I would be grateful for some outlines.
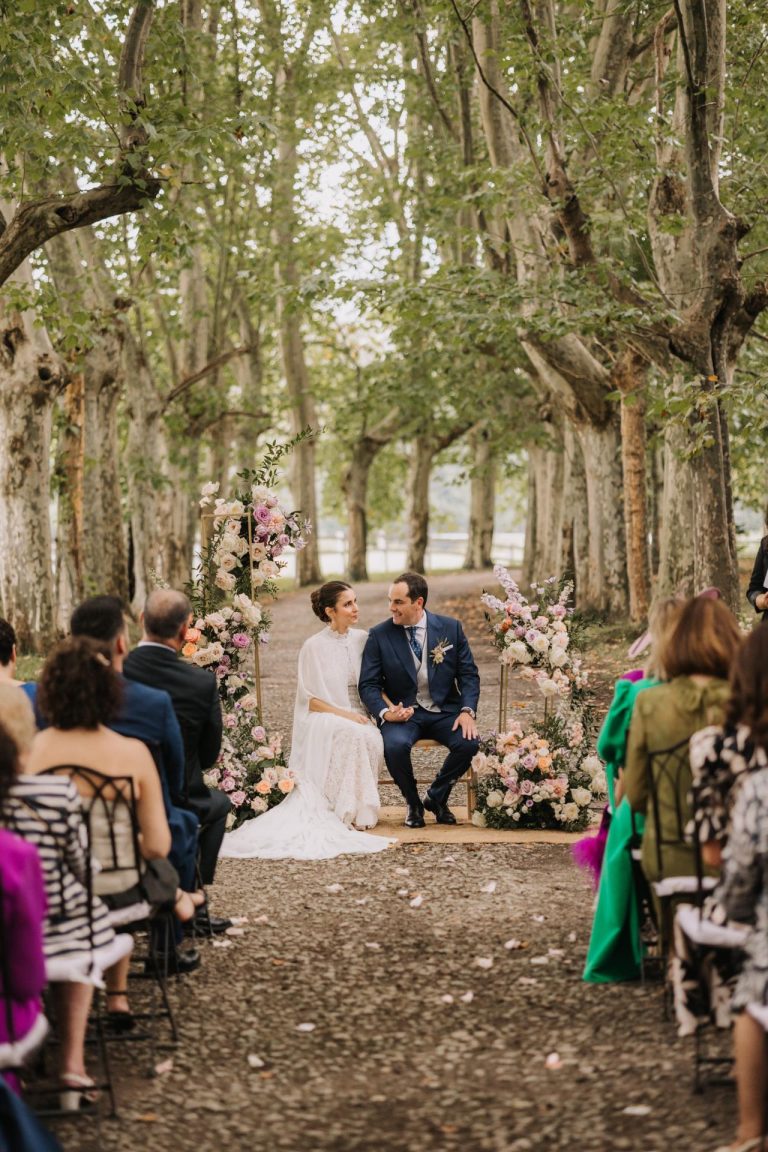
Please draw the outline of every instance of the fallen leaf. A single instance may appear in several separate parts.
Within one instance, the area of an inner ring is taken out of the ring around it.
[[[547,956],[536,956],[530,958],[529,963],[533,965],[546,965],[550,962]]]
[[[524,948],[525,944],[521,941],[517,939],[513,938],[505,943],[504,947],[509,950],[516,950]]]
[[[410,869],[406,867],[396,867],[394,870],[396,874],[406,876],[410,874]]]
[[[548,951],[548,956],[555,958],[564,957],[565,953],[563,949],[551,948]]]
[[[459,999],[464,1003],[471,1003],[474,998],[474,994],[472,991],[468,991],[461,995]]]
[[[259,924],[269,924],[270,920],[266,914],[262,914],[253,921],[254,923]]]
[[[232,946],[232,941],[228,939],[214,939],[212,942],[214,947],[220,947],[220,948]]]
[[[480,888],[480,891],[483,893],[491,894],[495,892],[497,886],[497,882],[495,880],[491,880],[485,885]]]
[[[531,917],[534,922],[541,923],[545,922],[546,918],[545,915],[535,914]]]
[[[536,978],[528,977],[523,976],[519,978],[518,983],[525,985],[536,985],[538,981]]]
[[[239,937],[245,935],[245,929],[241,927],[232,926],[225,929],[225,935],[232,937]]]
[[[274,1071],[269,1070],[269,1071],[259,1071],[259,1077],[264,1080],[268,1080],[273,1078],[275,1074]]]
[[[331,894],[335,894],[340,892],[344,889],[342,885],[338,883],[334,883],[326,886],[326,891]]]
[[[424,897],[420,894],[416,894],[410,901],[410,907],[414,908],[418,908],[422,905]]]
[[[443,858],[443,863],[454,863],[456,858],[451,855],[448,855]]]
[[[162,1075],[171,1071],[173,1067],[173,1058],[169,1058],[155,1066],[155,1073],[158,1075]]]
[[[577,936],[576,932],[571,932],[568,937],[568,942],[572,943],[576,942]]]
[[[403,897],[408,896],[410,891],[406,888],[402,888],[397,891],[397,895]]]
[[[265,1067],[265,1063],[257,1054],[248,1054],[247,1058],[247,1062],[250,1068],[255,1069],[259,1069]]]
[[[361,906],[366,904],[370,901],[368,897],[363,897],[365,898],[355,899],[354,903]]]
[[[475,957],[475,965],[481,968],[486,970],[491,968],[493,964],[493,959],[489,957]]]
[[[623,1108],[623,1113],[632,1116],[646,1116],[652,1112],[652,1107],[645,1105],[631,1105]]]
[[[440,1125],[441,1132],[447,1135],[455,1134],[458,1130],[458,1127],[455,1125],[449,1124]]]
[[[159,1118],[158,1114],[153,1112],[149,1112],[137,1116],[136,1120],[140,1122],[152,1123],[157,1121]]]
[[[317,1026],[313,1023],[308,1022],[297,1025],[296,1030],[302,1032],[308,1033],[314,1031]]]
[[[364,947],[374,950],[378,950],[382,947],[378,942],[366,942]]]
[[[450,994],[443,994],[440,998],[443,1003],[449,1004],[454,1002],[454,997]]]
[[[545,1060],[545,1067],[551,1070],[556,1070],[562,1067],[562,1062],[558,1053],[554,1052],[548,1055]]]
[[[247,923],[249,919],[248,916],[232,916],[230,918],[232,925],[237,926]]]

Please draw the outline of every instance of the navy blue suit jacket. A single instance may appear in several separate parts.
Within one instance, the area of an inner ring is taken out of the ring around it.
[[[394,624],[390,618],[371,629],[363,653],[359,685],[361,699],[371,715],[378,719],[380,712],[388,706],[385,695],[393,704],[416,705],[417,670],[405,628]],[[446,713],[457,713],[464,707],[477,708],[480,686],[479,675],[467,640],[460,623],[457,619],[427,612],[427,665],[430,694],[435,705]],[[443,661],[435,662],[431,652],[444,641]]]

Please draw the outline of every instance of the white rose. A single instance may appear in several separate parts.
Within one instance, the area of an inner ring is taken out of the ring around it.
[[[216,555],[216,560],[219,565],[220,571],[231,572],[237,565],[237,561],[236,557],[228,552],[218,552]]]
[[[547,652],[549,647],[549,643],[546,636],[540,633],[539,635],[535,636],[532,642],[532,646],[535,652],[542,654]]]
[[[605,796],[607,793],[607,780],[604,771],[596,772],[592,778],[590,786],[593,794],[597,796]]]
[[[264,584],[266,577],[258,567],[251,570],[251,583],[254,588],[259,587]]]
[[[580,766],[581,770],[593,777],[603,769],[602,763],[596,755],[592,754],[592,755],[585,757]]]
[[[551,642],[553,648],[557,648],[566,649],[569,644],[569,635],[565,629],[562,631],[557,631],[553,637]]]
[[[532,657],[527,647],[522,640],[517,640],[508,646],[507,652],[508,652],[512,662],[516,662],[525,665],[531,663]]]
[[[537,680],[538,687],[545,699],[550,699],[559,694],[560,689],[556,681],[547,677],[542,677]]]
[[[268,560],[264,560],[261,565],[261,571],[266,578],[276,578],[279,574],[279,567],[275,562]]]
[[[220,612],[214,612],[206,615],[204,619],[204,624],[209,626],[217,630],[224,628],[225,624],[224,618]]]
[[[478,810],[475,810],[472,815],[472,824],[479,828],[483,828],[487,827],[486,819],[484,814]]]
[[[268,808],[267,801],[262,797],[256,797],[250,801],[250,806],[253,811],[258,814],[265,812]]]
[[[243,503],[238,500],[234,500],[229,504],[228,513],[230,517],[239,519],[244,515],[245,507]]]
[[[555,647],[553,646],[548,659],[553,668],[561,668],[567,664],[570,658],[564,649]]]
[[[230,811],[226,818],[225,827],[227,831],[231,830],[234,825],[236,819],[236,815],[234,811]]]
[[[579,806],[575,803],[567,803],[562,805],[561,812],[562,813],[561,817],[564,822],[571,822],[577,820],[579,816]]]
[[[490,808],[497,808],[502,805],[504,797],[502,793],[496,789],[488,793],[486,797],[486,805]]]
[[[242,708],[247,711],[254,711],[258,706],[258,702],[256,696],[252,694],[247,694],[240,699],[239,703]]]
[[[579,807],[584,807],[591,803],[592,797],[592,792],[586,788],[579,787],[571,789],[572,798]]]
[[[217,572],[215,580],[215,585],[225,591],[232,591],[236,585],[236,578],[230,573],[225,570],[220,568]]]

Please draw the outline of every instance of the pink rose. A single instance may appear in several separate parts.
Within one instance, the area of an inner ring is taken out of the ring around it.
[[[227,776],[221,781],[220,786],[221,790],[228,792],[232,792],[235,788],[235,781],[231,776]]]
[[[245,791],[240,790],[231,792],[230,796],[230,800],[235,807],[240,807],[247,799]]]
[[[244,649],[248,647],[250,643],[250,638],[246,633],[240,632],[235,632],[232,637],[232,642],[234,646],[240,649]]]
[[[258,725],[251,730],[251,734],[254,740],[258,743],[263,743],[266,738],[266,732],[263,726]]]
[[[237,727],[237,717],[232,714],[226,714],[223,718],[223,727],[230,729]]]
[[[519,788],[522,795],[529,796],[533,794],[535,787],[532,781],[528,780],[523,780],[520,784]]]

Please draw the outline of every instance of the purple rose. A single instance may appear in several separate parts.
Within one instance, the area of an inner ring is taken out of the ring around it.
[[[534,802],[532,799],[528,799],[525,803],[526,808],[530,808],[534,806]]]
[[[289,536],[285,533],[281,533],[278,537],[278,543],[281,547],[285,547],[290,544],[290,540]]]
[[[534,785],[532,781],[528,780],[523,780],[520,784],[520,793],[525,796],[530,796],[534,791]]]
[[[225,776],[222,780],[220,784],[221,789],[226,792],[232,792],[235,788],[235,783],[234,779],[230,776]]]
[[[247,797],[245,792],[241,790],[231,792],[230,796],[230,800],[235,807],[240,807],[245,801]]]
[[[232,636],[232,644],[239,649],[246,649],[250,644],[250,638],[246,633],[238,632]]]
[[[523,767],[529,770],[533,770],[535,768],[537,763],[537,759],[535,755],[530,753],[523,758],[522,763]]]
[[[271,514],[269,508],[264,505],[259,505],[254,508],[254,517],[261,525],[268,524],[271,518]]]

